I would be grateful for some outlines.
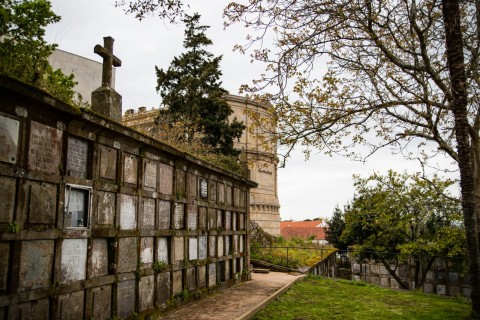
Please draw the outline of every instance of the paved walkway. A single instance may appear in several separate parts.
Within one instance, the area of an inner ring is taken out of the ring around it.
[[[188,319],[197,320],[245,320],[250,318],[259,310],[290,287],[293,283],[303,278],[305,275],[292,275],[284,273],[275,272],[271,272],[267,274],[253,273],[251,281],[241,283],[222,291],[217,292],[201,300],[190,303],[162,316],[157,319],[166,320],[184,320]]]

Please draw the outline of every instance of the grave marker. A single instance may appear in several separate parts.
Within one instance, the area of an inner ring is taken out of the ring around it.
[[[130,316],[135,310],[135,294],[136,296],[135,280],[130,280],[126,281],[120,282],[117,285],[117,316],[123,318]]]
[[[86,266],[87,244],[87,239],[64,239],[62,243],[61,268],[61,276],[62,282],[71,282],[80,280],[84,280],[86,276]]]
[[[87,142],[77,138],[69,136],[68,138],[67,159],[66,171],[67,175],[85,179],[87,176],[88,150],[88,144]]]
[[[198,241],[196,237],[192,237],[190,238],[189,239],[189,260],[197,260],[198,258]]]
[[[157,239],[157,261],[165,262],[167,264],[169,263],[169,259],[168,240],[166,237],[160,237],[158,238]]]
[[[155,218],[156,200],[151,198],[142,198],[143,204],[142,225],[142,229],[153,229],[155,226]]]
[[[123,175],[123,179],[124,183],[137,184],[138,165],[138,161],[136,157],[136,156],[129,154],[124,154],[124,160]]]
[[[199,236],[198,238],[198,242],[199,250],[198,259],[202,260],[207,258],[207,236]]]
[[[29,152],[28,169],[31,171],[40,171],[53,174],[59,174],[59,170],[62,157],[62,139],[63,131],[56,128],[50,127],[34,121],[31,121],[29,148]]]
[[[156,162],[145,159],[144,162],[144,187],[155,189],[157,184],[157,164]]]
[[[140,262],[143,264],[149,264],[153,263],[153,246],[154,238],[152,237],[142,237],[140,243]]]
[[[51,283],[51,272],[53,264],[54,248],[54,240],[35,240],[33,241],[23,241],[21,247],[19,273],[19,291],[31,290],[48,287]]]
[[[153,305],[154,291],[154,277],[153,275],[145,277],[142,277],[139,282],[139,311],[143,311],[153,309],[154,303]]]
[[[187,222],[187,226],[188,230],[192,230],[193,231],[197,230],[197,218],[198,214],[197,210],[197,206],[193,204],[188,204],[187,207],[188,217]]]
[[[97,212],[97,224],[104,225],[113,225],[115,216],[116,201],[116,197],[115,193],[100,191],[98,191]]]
[[[137,201],[137,197],[135,196],[124,194],[120,194],[120,230],[131,230],[136,229],[137,225],[136,216]]]
[[[174,220],[174,226],[176,230],[184,229],[184,204],[182,203],[175,203]]]
[[[96,277],[106,275],[108,274],[108,250],[107,239],[92,239],[92,266],[91,270],[90,277]]]
[[[118,262],[117,271],[120,273],[135,271],[137,266],[137,237],[123,237],[118,239]]]
[[[99,148],[99,163],[100,177],[113,180],[116,178],[117,158],[117,150],[106,146],[100,145]]]
[[[0,161],[15,164],[17,161],[17,156],[20,121],[16,120],[0,115]]]
[[[159,224],[158,228],[161,229],[170,229],[171,225],[170,220],[172,219],[170,218],[171,214],[170,211],[171,205],[170,201],[159,200]]]
[[[159,166],[159,192],[165,194],[170,195],[172,194],[173,184],[173,169],[171,166],[164,164],[160,163]]]

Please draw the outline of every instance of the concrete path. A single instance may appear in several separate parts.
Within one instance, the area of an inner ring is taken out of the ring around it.
[[[157,319],[166,320],[208,320],[245,320],[251,318],[256,312],[264,307],[271,301],[290,287],[296,281],[303,279],[304,275],[292,275],[284,273],[275,272],[271,272],[267,274],[253,273],[251,281],[241,283],[222,291],[213,294],[201,300],[190,303],[163,316]]]

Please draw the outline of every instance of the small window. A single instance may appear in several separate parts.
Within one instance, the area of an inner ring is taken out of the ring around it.
[[[90,228],[90,214],[91,200],[92,188],[83,186],[73,185],[67,184],[65,188],[65,199],[64,222],[64,228]]]

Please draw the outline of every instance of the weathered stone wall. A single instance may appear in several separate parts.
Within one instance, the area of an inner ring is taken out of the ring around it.
[[[466,259],[462,258],[439,258],[435,259],[431,269],[427,272],[425,282],[420,288],[416,288],[414,279],[415,269],[414,265],[403,264],[399,264],[395,273],[405,284],[410,290],[414,290],[418,289],[426,293],[433,293],[441,295],[470,297],[471,292]],[[368,283],[396,289],[400,288],[398,281],[392,276],[382,263],[377,263],[373,261],[361,262],[352,262],[352,276],[354,280],[362,280]]]
[[[96,319],[123,318],[134,313],[178,303],[187,296],[196,296],[234,284],[249,266],[248,220],[249,190],[254,183],[188,156],[119,124],[87,110],[76,109],[42,92],[0,75],[0,319]]]

